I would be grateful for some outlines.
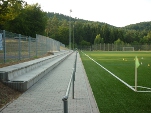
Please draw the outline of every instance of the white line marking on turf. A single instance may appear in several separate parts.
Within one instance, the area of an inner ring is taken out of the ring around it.
[[[94,60],[86,54],[85,53],[81,51],[83,54],[84,54],[90,59],[101,67],[113,76],[124,84],[128,87],[134,91],[136,90],[131,86],[125,82],[121,79],[119,78],[114,74],[108,70],[100,64]]]
[[[138,87],[151,90],[151,88],[141,86],[137,86]],[[135,87],[135,86],[131,86],[134,87]]]
[[[146,91],[135,91],[137,92],[151,92],[151,88],[141,86],[137,86],[138,88],[147,89]],[[131,86],[134,87],[136,86]],[[148,90],[149,91],[147,91],[147,90]]]

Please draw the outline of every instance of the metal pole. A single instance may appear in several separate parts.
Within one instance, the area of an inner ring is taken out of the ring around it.
[[[73,79],[75,82],[75,76],[76,68],[77,56],[77,52],[76,50],[76,54],[74,66],[74,74]]]
[[[3,30],[3,45],[4,51],[3,49],[4,53],[4,63],[6,63],[6,40],[5,42],[6,39],[5,34],[5,30]]]
[[[117,50],[117,42],[116,44],[116,52]]]
[[[49,51],[51,51],[51,42],[50,44],[51,41],[49,37]]]
[[[19,54],[18,58],[19,56],[19,60],[21,60],[21,34],[19,34],[19,43],[18,47],[19,51],[18,56]]]
[[[74,24],[73,26],[73,51],[74,49]]]
[[[54,51],[54,39],[52,39],[52,47],[53,49],[52,50]]]
[[[68,100],[65,98],[61,99],[63,100],[63,103],[64,113],[68,113]]]
[[[135,91],[137,91],[137,67],[135,65]],[[136,58],[135,59],[136,61]]]
[[[73,73],[72,86],[72,99],[74,99],[74,87],[75,75],[75,69]]]
[[[28,39],[29,38],[28,42],[29,41],[28,45],[29,47],[29,51],[28,49],[29,53],[29,57],[30,59],[30,54],[31,50],[30,52],[31,46],[31,37],[29,35]]]
[[[44,49],[44,45],[45,43],[43,37],[40,36],[40,42],[41,40],[40,49],[40,55],[38,56],[42,56]]]
[[[75,63],[74,69],[75,67],[75,71],[76,73],[76,68],[77,56],[77,50],[76,52]]]
[[[70,10],[69,23],[69,49],[71,49],[71,14],[72,10],[70,8]]]
[[[101,50],[101,42],[100,44],[100,52]]]
[[[46,54],[48,51],[48,47],[47,49],[48,42],[47,37],[45,37],[46,41]]]
[[[36,58],[38,54],[38,37],[36,33]]]
[[[53,53],[53,39],[51,39],[51,50]]]

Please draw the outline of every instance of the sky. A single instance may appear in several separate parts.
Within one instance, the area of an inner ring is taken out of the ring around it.
[[[150,14],[151,8],[151,0],[23,0],[25,1],[29,4],[33,4],[38,3],[41,7],[42,10],[48,12],[53,12],[62,14],[76,18],[93,21],[103,22],[118,27],[123,27],[127,25],[143,22],[151,21],[151,12]],[[72,12],[70,14],[70,10],[71,8]]]

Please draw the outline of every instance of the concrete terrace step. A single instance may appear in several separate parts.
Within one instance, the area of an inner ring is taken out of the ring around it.
[[[22,92],[26,91],[28,89],[40,79],[54,68],[58,65],[67,57],[73,52],[69,51],[71,52],[67,51],[69,52],[64,52],[60,54],[57,53],[57,55],[46,57],[48,58],[43,58],[37,59],[33,61],[28,61],[30,62],[23,64],[25,63],[18,64],[16,67],[15,65],[11,67],[11,66],[5,68],[5,73],[3,73],[3,82],[10,87],[14,89],[18,90]],[[14,68],[17,67],[19,68]],[[10,67],[10,71],[9,69]],[[18,75],[15,75],[16,74]]]
[[[21,63],[14,65],[1,68],[0,69],[0,79],[3,79],[3,81],[10,81],[15,77],[19,76],[28,72],[47,63],[48,62],[52,61],[53,60],[59,56],[59,55],[63,55],[64,54],[69,53],[69,51],[63,51],[65,52],[60,52],[59,54],[59,52],[54,55],[50,56],[37,59],[22,63]]]

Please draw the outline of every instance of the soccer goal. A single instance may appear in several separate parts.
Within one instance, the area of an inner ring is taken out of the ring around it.
[[[134,51],[134,47],[123,47],[123,51]]]

